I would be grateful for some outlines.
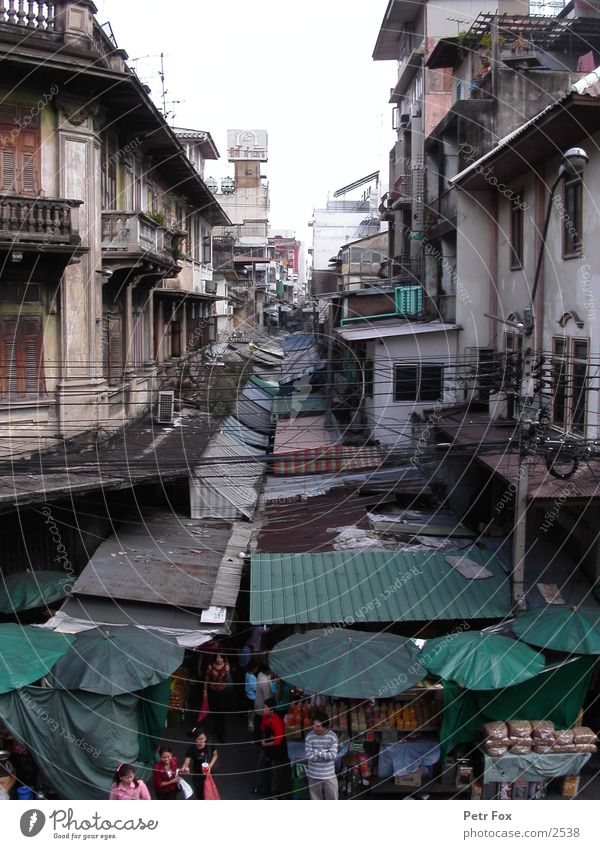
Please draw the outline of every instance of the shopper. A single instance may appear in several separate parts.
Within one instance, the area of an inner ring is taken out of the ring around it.
[[[194,790],[194,795],[197,800],[204,800],[204,787],[205,775],[212,770],[218,758],[218,750],[208,743],[207,736],[203,729],[197,728],[192,732],[195,739],[195,743],[187,749],[183,764],[180,770],[180,775],[189,774],[192,779]]]
[[[159,761],[153,766],[153,786],[157,800],[173,800],[177,799],[179,790],[179,779],[177,767],[177,759],[172,753],[171,747],[164,746],[159,749]]]
[[[135,777],[135,767],[126,763],[122,763],[117,767],[114,778],[109,797],[110,800],[150,800],[151,796],[145,784],[142,780]]]
[[[244,689],[246,704],[246,708],[248,719],[248,732],[253,733],[255,728],[254,721],[255,721],[254,708],[256,698],[257,678],[258,667],[256,663],[252,663],[245,674],[245,680]]]
[[[270,671],[267,665],[263,663],[260,665],[257,677],[256,693],[254,706],[255,712],[258,717],[262,716],[265,700],[271,698],[271,676]]]
[[[284,722],[276,711],[276,703],[274,699],[269,698],[264,701],[262,718],[260,726],[262,750],[258,768],[260,782],[265,789],[265,795],[275,799],[282,799],[291,791],[291,770],[288,756]]]
[[[210,713],[212,717],[213,729],[220,744],[225,742],[226,717],[229,701],[227,697],[230,678],[230,666],[221,654],[217,654],[213,662],[207,666],[204,690],[204,696],[208,698]]]
[[[310,798],[314,800],[338,800],[338,783],[335,770],[335,761],[338,750],[338,739],[336,735],[329,727],[329,719],[325,713],[315,712],[313,720],[313,729],[306,735],[305,746],[305,752],[308,763],[307,772]]]

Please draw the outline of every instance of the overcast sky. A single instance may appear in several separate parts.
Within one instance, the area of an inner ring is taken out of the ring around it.
[[[150,85],[155,103],[160,104],[160,52],[165,54],[167,101],[182,100],[175,106],[175,125],[210,131],[222,157],[226,154],[226,132],[228,128],[266,129],[269,134],[269,162],[262,166],[271,186],[271,222],[275,227],[293,229],[304,242],[311,237],[307,223],[314,207],[323,206],[329,193],[384,166],[394,141],[388,92],[395,82],[395,62],[374,62],[371,56],[388,0],[303,0],[297,3],[278,0],[175,0],[96,0],[99,22],[110,21],[119,46],[125,49],[141,79]],[[208,162],[206,176],[234,173],[223,157],[217,165]]]

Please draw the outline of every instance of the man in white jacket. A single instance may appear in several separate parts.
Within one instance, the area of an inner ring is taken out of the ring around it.
[[[329,727],[329,720],[326,714],[320,712],[314,715],[313,724],[313,730],[308,733],[305,740],[305,752],[308,763],[307,771],[310,800],[338,800],[338,783],[335,770],[335,762],[338,750],[338,737]]]

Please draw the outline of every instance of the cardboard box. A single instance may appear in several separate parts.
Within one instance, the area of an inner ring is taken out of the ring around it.
[[[423,776],[425,771],[422,769],[416,770],[418,771],[403,775],[394,777],[394,781],[395,785],[410,787],[421,787]]]

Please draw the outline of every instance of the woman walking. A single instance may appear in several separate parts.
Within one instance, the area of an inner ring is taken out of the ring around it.
[[[230,666],[221,654],[217,654],[213,662],[207,666],[204,696],[208,698],[210,712],[213,718],[213,726],[218,742],[225,743],[226,716],[228,703],[227,690],[229,684]]]
[[[117,767],[114,778],[109,797],[110,800],[151,800],[150,794],[143,780],[135,778],[135,769],[131,764],[122,763]]]
[[[177,767],[177,760],[168,746],[164,746],[159,749],[159,761],[153,766],[153,784],[156,798],[160,800],[173,800],[177,799],[179,788],[179,779]]]
[[[218,751],[208,743],[206,733],[201,729],[194,729],[195,743],[188,748],[180,773],[183,774],[189,774],[193,782],[195,798],[200,800],[204,799],[204,783],[206,774],[212,770],[218,758]]]

